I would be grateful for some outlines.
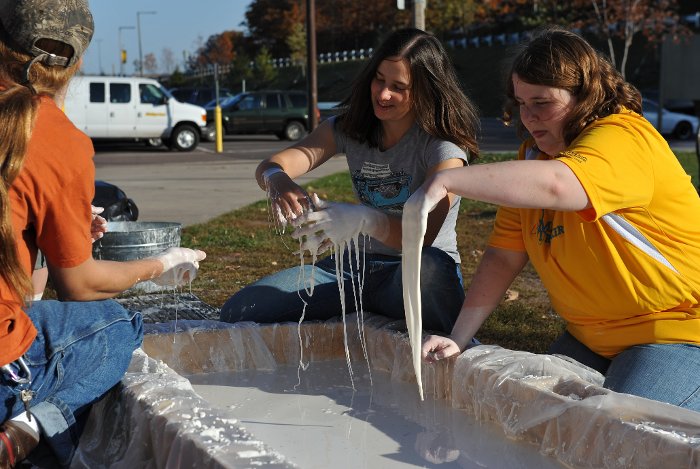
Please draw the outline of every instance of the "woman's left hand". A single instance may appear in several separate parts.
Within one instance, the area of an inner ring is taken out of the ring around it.
[[[447,337],[435,335],[431,335],[426,337],[422,344],[421,353],[424,360],[429,363],[434,363],[442,359],[458,355],[461,353],[461,349],[455,341]]]
[[[96,207],[91,205],[92,220],[91,225],[91,236],[93,243],[97,240],[102,238],[104,234],[107,230],[107,223],[106,219],[98,215],[104,211],[104,207]]]

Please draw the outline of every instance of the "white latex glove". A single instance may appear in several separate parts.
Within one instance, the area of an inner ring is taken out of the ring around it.
[[[91,225],[91,236],[93,243],[97,240],[102,238],[107,230],[107,220],[99,215],[104,211],[104,207],[96,207],[91,205],[92,220]]]
[[[172,247],[153,257],[158,260],[163,264],[163,273],[158,277],[151,280],[160,286],[181,286],[193,281],[196,277],[199,266],[199,261],[203,260],[206,256],[205,252],[186,248],[176,247]]]
[[[341,245],[355,239],[361,234],[372,236],[380,241],[384,241],[389,233],[389,220],[387,215],[380,211],[360,204],[336,203],[323,201],[314,193],[311,198],[315,207],[314,211],[306,213],[295,221],[296,228],[291,237],[301,240],[301,251],[308,251],[312,254],[319,254],[332,245]]]

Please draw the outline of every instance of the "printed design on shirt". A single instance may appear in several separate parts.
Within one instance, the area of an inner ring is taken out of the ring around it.
[[[567,157],[568,157],[580,163],[585,163],[587,160],[586,156],[583,155],[577,152],[570,150],[567,150],[560,152],[560,156]]]
[[[412,176],[404,171],[392,172],[388,164],[381,164],[365,162],[360,170],[357,170],[352,173],[353,184],[357,191],[359,199],[363,204],[391,211],[401,211],[404,204],[410,195],[410,184],[412,180]]]
[[[531,230],[530,235],[537,235],[538,244],[550,244],[552,239],[561,235],[564,234],[564,229],[563,225],[554,226],[553,221],[551,220],[545,220],[548,212],[551,218],[552,212],[542,209],[540,218]]]

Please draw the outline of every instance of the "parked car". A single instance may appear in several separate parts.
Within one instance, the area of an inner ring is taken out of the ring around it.
[[[340,102],[318,102],[318,106],[320,115],[319,122],[321,122],[326,119],[330,117],[334,116],[342,112],[343,109],[340,106]]]
[[[203,128],[206,123],[206,112],[202,107],[180,102],[172,98],[168,93],[156,80],[138,77],[92,76],[76,76],[70,83],[66,94],[64,106],[66,114],[73,123],[95,141],[105,140],[110,141],[117,140],[142,141],[153,146],[163,143],[169,147],[181,151],[190,151],[197,147]]]
[[[679,140],[688,140],[698,133],[699,121],[697,117],[685,114],[673,112],[666,109],[662,109],[662,121],[660,133],[664,135],[670,135]],[[658,103],[647,98],[643,98],[642,103],[642,109],[644,117],[658,130],[658,117],[659,107]]]
[[[273,134],[280,138],[294,141],[302,138],[309,128],[307,94],[302,91],[260,90],[261,91],[245,92],[219,102],[222,112],[222,126],[225,134]],[[203,132],[205,137],[213,140],[215,136],[215,104],[207,107],[207,126]],[[317,109],[317,116],[321,115]]]
[[[216,98],[216,92],[215,88],[209,87],[177,87],[169,90],[169,91],[179,102],[189,103],[204,107]],[[226,88],[219,88],[219,98],[223,99],[234,95]]]

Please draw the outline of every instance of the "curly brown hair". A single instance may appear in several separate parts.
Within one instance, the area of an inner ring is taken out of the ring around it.
[[[572,32],[559,27],[547,27],[538,31],[531,40],[516,49],[506,79],[506,101],[503,114],[503,120],[507,125],[513,123],[515,111],[519,106],[514,95],[513,75],[517,74],[520,79],[530,84],[553,87],[569,91],[577,100],[564,127],[565,142],[568,146],[589,124],[597,119],[618,113],[624,108],[641,114],[641,94],[637,89],[626,81],[605,56],[598,52],[582,37]],[[518,130],[521,135],[525,132],[522,123],[518,121]]]
[[[478,156],[477,134],[480,127],[477,110],[461,89],[454,68],[446,51],[438,39],[425,31],[413,28],[406,28],[392,32],[372,55],[371,59],[355,79],[349,95],[340,105],[346,110],[338,119],[337,124],[340,130],[352,138],[373,147],[378,147],[381,141],[381,123],[374,114],[372,107],[370,88],[378,68],[382,61],[390,57],[397,57],[407,60],[410,68],[412,105],[418,125],[430,135],[453,143],[468,152],[470,161]]]

